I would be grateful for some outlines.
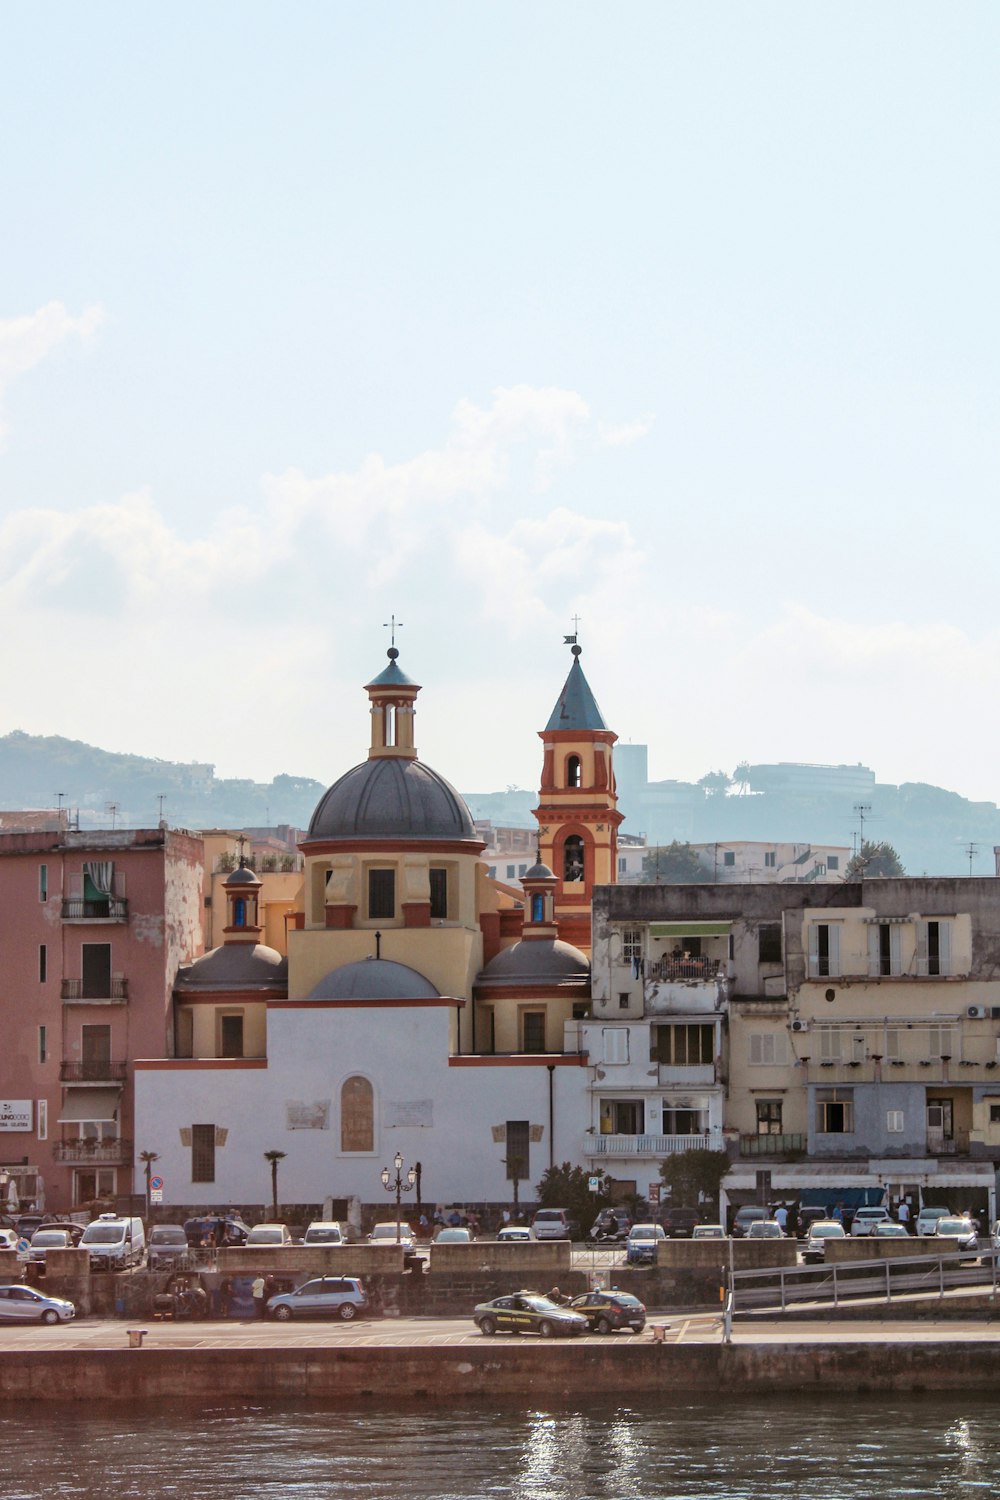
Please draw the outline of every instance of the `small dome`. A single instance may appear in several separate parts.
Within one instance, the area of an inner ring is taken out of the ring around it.
[[[440,840],[474,840],[480,844],[471,814],[463,799],[445,779],[419,761],[398,757],[378,757],[364,762],[345,773],[323,796],[313,815],[305,842],[335,840],[348,841],[393,838]]]
[[[245,865],[240,865],[229,874],[223,883],[224,889],[243,888],[254,888],[259,887],[263,884],[255,871]]]
[[[556,881],[556,877],[551,869],[541,861],[539,861],[526,871],[525,875],[521,877],[522,884],[524,880],[536,880],[543,879]]]
[[[586,956],[577,948],[560,939],[523,940],[501,951],[483,969],[477,979],[477,987],[532,984],[553,985],[590,982],[590,966]]]
[[[327,973],[312,990],[307,998],[311,1000],[329,999],[340,1000],[373,999],[438,999],[440,993],[431,982],[411,967],[390,960],[369,958],[343,965]]]
[[[233,942],[214,949],[179,970],[175,982],[175,990],[192,991],[206,989],[237,989],[286,987],[287,981],[287,959],[275,950],[265,945]]]

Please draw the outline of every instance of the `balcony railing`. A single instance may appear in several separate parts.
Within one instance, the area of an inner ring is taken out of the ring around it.
[[[686,959],[669,959],[648,964],[646,970],[646,978],[651,980],[668,981],[700,980],[707,981],[716,979],[724,970],[722,960],[698,957],[691,957]]]
[[[63,1001],[79,1003],[125,1003],[128,999],[128,982],[125,976],[113,976],[108,980],[98,983],[88,980],[64,978],[62,981],[61,994]]]
[[[67,898],[62,901],[62,920],[79,921],[126,921],[128,917],[128,903],[124,898],[110,897],[99,900],[85,900],[81,898]]]
[[[723,1144],[720,1130],[688,1135],[662,1135],[644,1134],[638,1135],[588,1133],[584,1135],[583,1155],[593,1157],[625,1157],[634,1156],[661,1158],[677,1153],[699,1149],[720,1150]]]
[[[775,1157],[807,1151],[808,1137],[804,1134],[790,1134],[744,1134],[740,1136],[739,1147],[741,1156],[760,1156]]]
[[[60,1081],[68,1084],[125,1082],[127,1075],[127,1064],[123,1061],[97,1060],[73,1061],[64,1060],[60,1066]]]
[[[120,1165],[132,1163],[133,1158],[133,1144],[131,1140],[98,1141],[85,1138],[60,1140],[54,1144],[53,1153],[55,1162],[71,1165]]]

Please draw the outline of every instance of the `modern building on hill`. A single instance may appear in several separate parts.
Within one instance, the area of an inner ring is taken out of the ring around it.
[[[136,1151],[145,1148],[134,1134],[133,1059],[172,1048],[174,1031],[172,989],[177,967],[200,950],[203,849],[199,838],[163,828],[83,834],[64,827],[49,830],[0,833],[0,949],[5,957],[0,992],[3,1045],[0,1049],[0,1162],[13,1177],[18,1200],[63,1211],[131,1192]]]
[[[774,884],[835,883],[842,881],[851,856],[850,847],[838,845],[737,840],[691,845],[692,849],[714,883],[770,883]]]

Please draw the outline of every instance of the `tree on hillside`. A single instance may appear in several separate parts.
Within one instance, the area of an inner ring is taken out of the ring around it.
[[[853,855],[845,868],[845,881],[856,881],[865,879],[903,876],[905,872],[898,854],[894,847],[886,841],[872,842],[865,840],[858,851]]]
[[[701,863],[697,854],[688,843],[681,843],[675,840],[668,846],[650,848],[643,859],[642,876],[643,883],[668,883],[673,884],[704,883],[710,880],[710,872]]]
[[[698,1207],[701,1194],[717,1202],[720,1185],[731,1164],[726,1150],[698,1149],[673,1153],[661,1163],[660,1176],[665,1187],[670,1190],[670,1203],[676,1206]]]

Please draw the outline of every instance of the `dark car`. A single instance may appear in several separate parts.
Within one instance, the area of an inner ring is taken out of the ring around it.
[[[289,1321],[294,1317],[318,1318],[337,1317],[344,1321],[351,1320],[368,1309],[368,1297],[359,1279],[348,1277],[321,1277],[307,1281],[293,1291],[272,1296],[267,1302],[266,1313],[279,1321]]]
[[[570,1304],[571,1309],[580,1313],[586,1318],[590,1329],[600,1334],[607,1334],[620,1329],[628,1329],[639,1334],[645,1326],[646,1312],[644,1304],[633,1295],[616,1290],[608,1291],[593,1291],[574,1298]]]
[[[147,1244],[147,1264],[151,1270],[173,1265],[185,1259],[188,1253],[188,1238],[182,1225],[158,1224],[150,1229]]]
[[[19,1235],[29,1241],[34,1233],[45,1223],[46,1215],[36,1213],[17,1215],[16,1224]]]
[[[474,1320],[484,1335],[490,1336],[499,1332],[522,1333],[538,1333],[541,1337],[576,1336],[588,1330],[587,1318],[568,1307],[559,1305],[542,1295],[530,1292],[521,1292],[477,1305],[474,1311]]]
[[[661,1216],[661,1222],[668,1237],[690,1237],[700,1217],[696,1209],[686,1207],[677,1206],[666,1208]]]
[[[599,1213],[589,1232],[589,1239],[596,1241],[616,1241],[623,1240],[627,1237],[632,1221],[626,1210],[622,1208],[605,1208]]]
[[[189,1219],[184,1223],[183,1228],[189,1247],[229,1245],[236,1246],[244,1245],[250,1232],[249,1227],[236,1215],[208,1215]]]

